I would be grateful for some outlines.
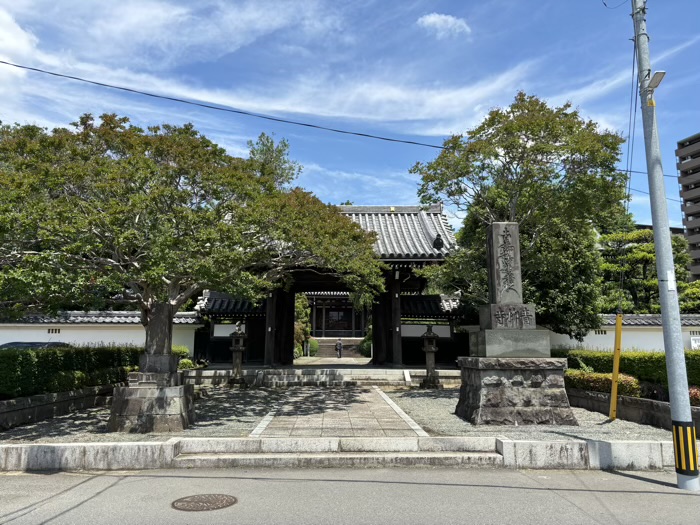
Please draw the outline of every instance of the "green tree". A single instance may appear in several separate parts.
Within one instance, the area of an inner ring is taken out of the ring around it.
[[[602,269],[604,275],[602,312],[614,313],[620,306],[625,313],[656,313],[660,312],[659,296],[653,231],[646,229],[615,233],[601,236],[598,242],[603,256]],[[689,273],[687,269],[690,262],[687,242],[683,236],[675,235],[671,238],[677,283],[682,309],[688,311],[694,308],[693,289],[686,295]]]
[[[631,221],[624,208],[626,176],[615,169],[623,139],[615,133],[599,130],[596,123],[585,120],[568,104],[553,109],[538,98],[519,92],[510,107],[493,109],[481,123],[464,135],[454,136],[444,142],[445,149],[431,163],[417,163],[411,171],[422,177],[419,194],[424,203],[442,201],[466,213],[463,230],[458,235],[460,250],[449,258],[443,268],[430,268],[424,273],[447,290],[460,290],[466,313],[474,315],[478,306],[487,300],[485,227],[492,222],[519,222],[524,300],[537,304],[539,322],[557,332],[580,338],[598,324],[600,267],[599,256],[594,248],[595,231],[608,232],[630,227]]]
[[[372,249],[373,237],[307,192],[286,188],[300,169],[287,158],[287,143],[274,144],[265,134],[252,147],[250,159],[234,158],[189,125],[180,126],[164,125],[142,129],[115,115],[103,115],[98,122],[86,114],[70,129],[47,130],[37,126],[0,126],[0,285],[5,295],[4,310],[47,309],[53,311],[75,305],[85,308],[102,308],[114,303],[134,305],[141,310],[148,353],[169,353],[171,345],[172,319],[180,307],[206,287],[256,300],[272,287],[290,286],[296,272],[308,267],[337,276],[358,294],[373,294],[382,288],[380,264]]]

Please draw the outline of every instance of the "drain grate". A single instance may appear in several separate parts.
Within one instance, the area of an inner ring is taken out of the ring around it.
[[[237,498],[229,495],[221,494],[202,494],[198,495],[194,495],[181,498],[172,502],[172,507],[177,510],[186,511],[210,511],[225,508],[233,505],[237,503]]]

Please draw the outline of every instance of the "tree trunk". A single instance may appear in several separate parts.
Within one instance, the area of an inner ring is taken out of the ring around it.
[[[167,303],[162,303],[156,302],[146,312],[146,322],[145,326],[146,334],[146,353],[153,355],[165,355],[171,353],[174,310],[173,306]]]

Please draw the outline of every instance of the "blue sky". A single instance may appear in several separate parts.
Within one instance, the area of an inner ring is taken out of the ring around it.
[[[320,125],[435,144],[476,125],[492,107],[508,105],[519,89],[558,105],[568,100],[601,126],[626,134],[630,99],[633,31],[629,0],[617,9],[606,9],[601,0],[483,0],[478,2],[403,0],[200,0],[196,2],[171,0],[0,0],[0,59],[174,97],[203,101]],[[246,142],[265,132],[290,141],[291,156],[305,167],[297,183],[331,203],[349,200],[356,204],[416,204],[417,178],[407,172],[416,161],[429,161],[438,154],[434,149],[336,134],[131,95],[0,65],[0,121],[65,126],[83,113],[116,112],[141,125],[191,122],[234,155],[246,155]],[[656,97],[665,174],[676,175],[674,152],[677,140],[700,132],[700,30],[700,3],[696,0],[650,0],[648,18],[653,68],[668,71]],[[633,174],[631,208],[638,222],[650,224],[646,174]],[[677,181],[665,178],[671,225],[681,225]],[[645,171],[641,118],[639,111],[632,170]],[[606,0],[613,8],[623,0]]]

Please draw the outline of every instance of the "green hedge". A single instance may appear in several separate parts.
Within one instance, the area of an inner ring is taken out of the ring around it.
[[[610,393],[612,385],[612,373],[591,373],[573,369],[568,369],[565,374],[565,383],[567,388],[572,388],[590,391]],[[640,397],[641,391],[639,380],[634,377],[623,374],[619,374],[618,379],[618,395],[634,397]]]
[[[620,372],[635,377],[640,381],[667,385],[667,375],[665,354],[661,352],[622,351],[620,362]],[[597,373],[612,373],[613,363],[613,352],[582,350],[571,350],[568,355],[568,365],[570,369],[581,369],[580,363],[590,367]],[[688,381],[689,385],[700,385],[700,351],[685,351]]]
[[[89,386],[125,381],[128,373],[138,365],[139,357],[144,348],[131,346],[101,346],[99,347],[78,347],[35,349],[0,349],[0,399],[63,391]]]

